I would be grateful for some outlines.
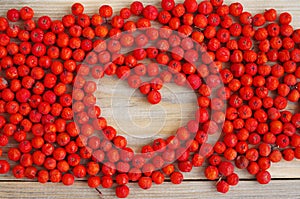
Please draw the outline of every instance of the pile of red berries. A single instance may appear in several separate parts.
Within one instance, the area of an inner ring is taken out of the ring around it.
[[[234,171],[234,165],[240,169],[245,169],[256,178],[259,183],[266,184],[272,179],[268,170],[272,164],[284,159],[290,161],[295,158],[300,159],[300,113],[293,113],[285,109],[289,103],[298,103],[300,95],[300,66],[296,65],[300,62],[300,30],[294,30],[290,24],[292,17],[287,13],[278,14],[273,8],[256,15],[243,11],[243,7],[239,2],[228,5],[223,4],[223,0],[214,0],[198,2],[194,0],[186,0],[182,3],[175,4],[174,0],[161,0],[161,9],[135,1],[127,8],[122,8],[119,13],[113,15],[113,9],[107,5],[102,5],[99,9],[99,13],[89,16],[85,14],[83,5],[76,3],[72,5],[72,14],[64,15],[61,20],[53,20],[45,15],[33,21],[34,11],[29,7],[8,10],[7,17],[0,17],[0,65],[2,75],[0,79],[0,157],[4,148],[12,138],[18,143],[17,147],[9,148],[7,155],[8,159],[17,163],[12,169],[13,175],[17,178],[37,179],[41,183],[51,182],[72,185],[75,178],[88,178],[88,185],[93,188],[111,188],[115,182],[117,197],[124,198],[129,194],[128,182],[137,182],[142,189],[149,189],[153,182],[161,185],[168,176],[173,184],[180,184],[183,180],[182,172],[190,172],[192,168],[201,166],[207,158],[208,165],[205,170],[205,176],[210,180],[217,180],[217,191],[224,193],[239,182],[239,177]],[[195,118],[177,130],[175,134],[166,139],[158,138],[151,144],[142,147],[140,154],[136,154],[127,144],[126,138],[117,134],[116,130],[107,124],[106,119],[101,116],[101,109],[96,104],[97,81],[105,75],[111,76],[115,75],[146,96],[149,103],[156,104],[161,101],[160,90],[165,83],[173,82],[179,86],[184,86],[195,91],[198,97],[199,108],[195,114]],[[207,143],[208,136],[217,132],[222,132],[220,139],[213,145]],[[7,160],[0,160],[0,174],[5,174],[11,169]],[[153,20],[159,23],[162,27],[152,27]],[[131,49],[130,53],[120,53],[125,49]],[[142,63],[147,57],[152,63]],[[151,80],[144,80],[145,76]],[[131,19],[133,15],[138,17]]]

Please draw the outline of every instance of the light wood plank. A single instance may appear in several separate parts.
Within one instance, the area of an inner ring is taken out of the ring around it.
[[[252,181],[242,181],[235,187],[231,187],[229,192],[227,194],[223,194],[216,192],[214,185],[215,182],[184,182],[179,185],[172,185],[169,183],[165,183],[161,185],[154,185],[150,190],[142,190],[135,184],[130,184],[130,194],[128,199],[139,198],[147,199],[154,198],[158,199],[169,198],[183,199],[198,198],[226,198],[230,199],[249,198],[269,198],[271,197],[275,199],[288,198],[299,198],[299,192],[300,186],[299,181],[292,180],[288,181],[272,181],[267,185],[260,185],[256,182]],[[72,198],[81,199],[97,199],[101,198],[96,191],[87,187],[86,182],[76,182],[73,186],[67,187],[61,184],[41,184],[29,182],[0,182],[0,191],[2,199],[13,199],[17,198],[22,199],[53,199],[51,198],[60,199]],[[102,193],[102,198],[109,199],[116,198],[115,196],[114,189],[103,189],[99,189]]]

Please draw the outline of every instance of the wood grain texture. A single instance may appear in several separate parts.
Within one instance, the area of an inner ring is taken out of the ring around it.
[[[209,199],[214,198],[230,199],[251,198],[267,198],[280,199],[299,198],[299,193],[300,185],[298,180],[290,180],[288,181],[273,181],[267,185],[260,185],[256,182],[252,181],[242,181],[236,186],[231,188],[229,194],[221,194],[216,192],[214,186],[214,182],[184,182],[180,185],[172,185],[169,183],[165,183],[162,185],[154,185],[150,190],[142,190],[135,184],[129,183],[130,190],[130,194],[127,199],[135,199],[139,198],[144,199],[149,199],[153,198],[157,199],[174,198],[182,199],[201,198]],[[60,184],[47,184],[41,185],[37,183],[29,182],[17,183],[19,182],[0,182],[0,187],[1,199],[16,199],[14,198],[23,199],[99,199],[101,198],[96,190],[86,187],[85,182],[77,182],[73,185],[69,187],[64,186]],[[116,198],[115,196],[114,189],[100,189],[103,199],[109,199]]]
[[[119,133],[128,138],[129,145],[139,152],[140,147],[157,137],[166,137],[174,133],[177,128],[193,117],[195,106],[195,96],[193,92],[171,85],[165,86],[162,92],[163,97],[163,103],[152,108],[141,96],[129,88],[123,83],[119,82],[114,78],[104,78],[99,83],[98,102],[102,108],[103,114],[108,120],[109,125],[116,127]],[[192,172],[185,174],[185,181],[182,185],[174,186],[167,182],[160,186],[153,186],[151,190],[144,191],[138,188],[136,184],[130,184],[131,190],[130,198],[240,198],[299,198],[300,180],[300,162],[296,160],[292,162],[287,162],[283,161],[277,164],[274,164],[270,170],[272,177],[279,180],[274,180],[268,185],[262,186],[253,181],[242,181],[237,187],[233,187],[231,191],[226,195],[222,195],[215,192],[214,182],[202,181],[204,179],[203,172],[204,167],[194,168]],[[74,186],[66,187],[60,184],[56,184],[48,183],[43,185],[23,179],[17,182],[10,174],[0,176],[0,199],[13,198],[54,198],[59,199],[72,198],[85,199],[99,198],[97,192],[87,187],[86,182],[77,181]],[[71,0],[60,1],[20,0],[13,1],[7,0],[0,0],[0,16],[5,15],[7,10],[11,8],[20,8],[26,5],[32,7],[35,11],[35,18],[44,15],[48,15],[55,19],[59,19],[65,14],[70,12],[70,6],[77,1]],[[288,11],[293,15],[294,19],[292,25],[296,28],[300,28],[300,9],[298,0],[271,0],[267,1],[255,0],[239,0],[244,6],[244,10],[253,13],[259,13],[269,8],[274,8],[281,12]],[[98,1],[92,0],[87,0],[82,2],[85,6],[85,13],[90,14],[97,13],[100,5],[105,4],[111,4],[116,12],[125,6],[129,6],[134,0],[102,0]],[[115,198],[113,189],[101,190],[103,193],[103,198]],[[247,172],[238,170],[237,171],[242,179],[254,179]],[[141,0],[146,4],[150,4],[159,5],[159,0]],[[120,101],[130,102],[124,107]],[[237,0],[224,0],[228,4]],[[6,158],[7,148],[4,148],[4,158]],[[289,105],[289,109],[295,109],[294,105]],[[124,108],[122,113],[118,112],[120,107]],[[215,134],[213,142],[219,137]],[[119,85],[123,89],[114,89]],[[8,147],[16,146],[16,144],[10,144]],[[155,133],[158,128],[160,133]],[[283,180],[285,179],[296,179],[294,180]],[[177,0],[178,3],[184,0]],[[179,99],[184,101],[173,100]]]

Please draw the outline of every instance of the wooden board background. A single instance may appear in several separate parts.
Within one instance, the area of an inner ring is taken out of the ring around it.
[[[152,107],[143,101],[140,95],[135,93],[128,95],[133,92],[123,84],[123,89],[119,91],[114,90],[115,86],[120,84],[115,79],[105,78],[99,82],[100,88],[98,97],[98,101],[103,110],[103,115],[108,117],[109,124],[114,126],[118,129],[119,133],[125,136],[129,139],[130,146],[137,150],[143,144],[148,142],[154,138],[160,136],[166,136],[171,134],[182,124],[193,116],[194,102],[194,94],[190,92],[171,85],[166,86],[163,91],[164,99],[163,106]],[[300,162],[296,160],[289,162],[283,161],[272,166],[270,170],[273,179],[271,183],[263,186],[254,181],[252,176],[243,171],[236,171],[241,176],[241,181],[238,186],[232,187],[230,192],[225,195],[216,193],[214,183],[206,181],[203,176],[203,167],[194,169],[191,173],[185,174],[185,181],[180,185],[171,185],[170,181],[158,186],[154,185],[150,190],[145,191],[138,188],[136,184],[130,184],[131,192],[129,198],[243,198],[300,198]],[[99,198],[98,193],[94,189],[89,189],[84,181],[77,181],[72,187],[66,187],[61,184],[55,184],[49,183],[42,185],[36,182],[25,180],[16,180],[9,174],[0,176],[0,199],[11,198],[54,198],[58,199],[75,198],[82,198],[90,199]],[[7,0],[0,0],[0,15],[5,15],[7,10],[11,8],[20,8],[25,5],[30,6],[34,9],[37,17],[44,15],[48,15],[54,18],[59,18],[65,14],[70,12],[70,7],[74,1],[70,0],[60,1],[17,0],[13,1]],[[298,0],[271,0],[267,1],[253,0],[239,0],[244,6],[244,10],[254,13],[258,13],[272,7],[278,10],[279,12],[288,11],[292,14],[294,19],[292,24],[296,28],[300,28],[300,8]],[[129,5],[133,0],[124,0],[112,1],[104,0],[100,1],[90,0],[82,2],[85,6],[85,12],[88,14],[96,13],[100,5],[105,4],[110,4],[117,11],[122,7]],[[160,129],[160,133],[151,137],[141,137],[139,129],[132,129],[132,123],[136,126],[145,127],[144,130],[152,135],[150,129]],[[131,100],[122,114],[116,114],[118,110],[118,105],[115,99]],[[114,189],[102,190],[103,198],[115,198]],[[152,4],[159,5],[159,0],[142,0],[146,4]],[[174,95],[180,99],[187,100],[179,103],[171,100]],[[124,133],[128,128],[133,130],[128,134]],[[234,2],[234,0],[225,0],[227,4]],[[122,119],[126,119],[124,123],[120,122]],[[3,157],[6,158],[5,152]],[[126,117],[129,113],[130,117]]]

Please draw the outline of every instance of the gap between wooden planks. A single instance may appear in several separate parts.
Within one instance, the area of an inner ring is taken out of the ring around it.
[[[136,184],[131,184],[131,194],[129,198],[222,198],[252,198],[256,197],[267,198],[271,197],[276,198],[295,198],[299,197],[300,180],[283,180],[285,178],[300,178],[300,165],[299,161],[287,162],[284,161],[277,164],[274,164],[270,170],[273,178],[280,178],[281,180],[274,180],[268,185],[260,186],[257,182],[249,181],[244,181],[234,188],[226,195],[215,193],[214,182],[200,181],[193,181],[191,180],[203,179],[203,167],[194,169],[191,173],[185,174],[186,179],[191,181],[189,182],[185,181],[182,185],[174,186],[167,183],[160,186],[154,186],[151,190],[143,191],[136,187]],[[87,187],[86,182],[76,182],[74,186],[70,187],[65,187],[60,184],[55,184],[49,183],[45,185],[41,185],[35,182],[18,182],[10,175],[0,176],[0,198],[98,198],[97,192],[92,190]],[[74,1],[67,0],[63,1],[55,1],[47,0],[42,2],[38,0],[27,0],[23,1],[19,0],[14,1],[6,0],[0,1],[0,15],[5,15],[7,10],[11,8],[20,8],[27,5],[34,9],[37,17],[44,15],[48,15],[54,18],[59,18],[65,14],[70,12],[70,7]],[[292,25],[296,28],[300,27],[300,13],[300,9],[298,0],[275,0],[266,1],[252,0],[239,0],[244,6],[244,10],[254,13],[260,12],[271,7],[276,8],[279,12],[288,11],[293,15],[294,19]],[[100,5],[105,4],[111,4],[116,11],[125,6],[128,6],[134,0],[123,0],[113,1],[105,0],[99,1],[91,0],[87,0],[83,2],[87,14],[96,13]],[[173,128],[180,119],[176,113],[172,118],[175,124],[168,123],[164,128],[165,135],[172,133],[177,128]],[[103,190],[104,198],[115,198],[113,190]],[[245,171],[236,170],[243,179],[253,179],[253,176],[248,175]],[[159,5],[159,1],[144,0],[143,3]],[[140,146],[129,138],[130,145],[137,148]],[[228,4],[237,0],[224,0]],[[106,78],[103,83],[112,83]],[[109,119],[110,124],[114,126],[113,120]],[[108,117],[109,107],[105,107]],[[290,110],[294,107],[289,106]],[[180,0],[176,2],[181,2],[184,0]],[[139,108],[138,106],[133,108]]]

